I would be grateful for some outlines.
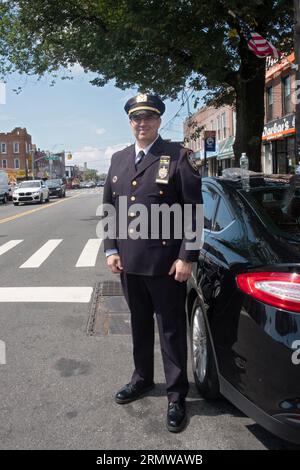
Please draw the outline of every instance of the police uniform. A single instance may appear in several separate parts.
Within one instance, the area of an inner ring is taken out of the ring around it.
[[[105,184],[103,202],[113,204],[117,212],[116,223],[119,218],[119,210],[125,217],[127,209],[129,233],[127,238],[120,237],[120,228],[117,223],[117,235],[115,239],[104,239],[104,250],[118,250],[123,268],[121,275],[122,286],[131,314],[134,364],[135,368],[131,381],[134,385],[143,383],[145,387],[153,385],[154,361],[154,323],[153,314],[156,313],[169,401],[175,402],[184,399],[188,391],[187,360],[186,317],[185,310],[186,282],[177,282],[173,275],[168,274],[174,261],[178,259],[193,262],[198,259],[199,250],[186,250],[186,238],[176,239],[174,222],[171,218],[170,236],[164,238],[160,228],[154,228],[149,217],[147,235],[153,238],[135,239],[130,237],[136,229],[130,229],[130,224],[139,215],[134,205],[141,203],[150,211],[152,204],[179,204],[182,209],[184,204],[202,204],[201,187],[201,178],[188,150],[179,144],[166,141],[159,136],[140,163],[136,165],[135,145],[130,146],[112,156],[111,164]],[[130,99],[125,106],[125,110],[129,116],[134,112],[148,110],[162,114],[164,106],[161,100],[155,95],[144,95]],[[122,196],[127,196],[126,207],[124,202]]]

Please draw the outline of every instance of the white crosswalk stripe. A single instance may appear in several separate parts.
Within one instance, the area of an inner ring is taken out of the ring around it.
[[[23,241],[24,240],[11,240],[5,243],[1,246],[0,247],[0,255],[4,254],[5,253],[13,248]]]
[[[54,287],[0,287],[0,302],[50,302],[87,303],[90,301],[93,289],[93,287],[82,287],[78,286],[74,287],[65,287],[58,286]]]
[[[62,239],[51,239],[53,240],[49,240],[38,250],[23,264],[19,267],[22,268],[37,268],[41,266],[42,264],[62,241]]]
[[[102,239],[89,239],[82,251],[80,256],[76,264],[76,267],[90,267],[95,266],[97,257],[102,241]]]
[[[63,239],[51,239],[47,241],[24,262],[18,267],[23,269],[38,268],[52,255],[54,251],[63,241],[66,243]],[[95,267],[96,265],[97,259],[101,246],[103,240],[98,238],[92,238],[87,240],[79,256],[75,265],[76,268],[87,267]],[[11,240],[0,246],[0,256],[5,254],[24,241],[25,240]]]

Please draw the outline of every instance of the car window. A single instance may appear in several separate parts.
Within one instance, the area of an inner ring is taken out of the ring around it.
[[[215,210],[218,195],[213,191],[208,188],[203,188],[202,191],[203,202],[204,210],[204,228],[210,230],[212,225],[212,221]]]
[[[300,236],[300,199],[299,188],[291,184],[291,185],[284,187],[259,188],[251,191],[251,195],[254,199],[256,204],[259,206],[266,224],[270,218],[272,222],[279,230],[284,232],[288,235],[299,238]]]
[[[226,204],[222,198],[220,198],[217,211],[214,222],[213,226],[213,230],[218,232],[226,228],[234,219],[229,210]]]

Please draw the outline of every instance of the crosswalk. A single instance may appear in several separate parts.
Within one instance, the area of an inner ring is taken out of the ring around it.
[[[53,254],[55,251],[64,241],[63,239],[49,239],[41,246],[27,259],[18,267],[21,269],[32,269],[41,267]],[[97,259],[101,246],[103,240],[98,238],[94,239],[88,239],[82,248],[81,252],[80,252],[74,268],[95,267]],[[10,240],[0,246],[0,265],[1,263],[1,256],[10,251],[14,250],[17,246],[21,247],[21,244],[25,241],[22,239],[17,239],[15,240]]]

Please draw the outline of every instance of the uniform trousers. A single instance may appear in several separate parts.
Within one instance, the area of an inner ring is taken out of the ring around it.
[[[131,383],[143,383],[146,387],[154,382],[154,311],[156,315],[166,382],[168,400],[175,402],[185,398],[188,392],[187,363],[187,339],[185,306],[186,294],[186,282],[180,283],[174,279],[174,275],[152,276],[129,274],[124,272],[120,274],[123,291],[131,313],[131,322],[133,346],[133,355],[135,369],[132,376]]]

